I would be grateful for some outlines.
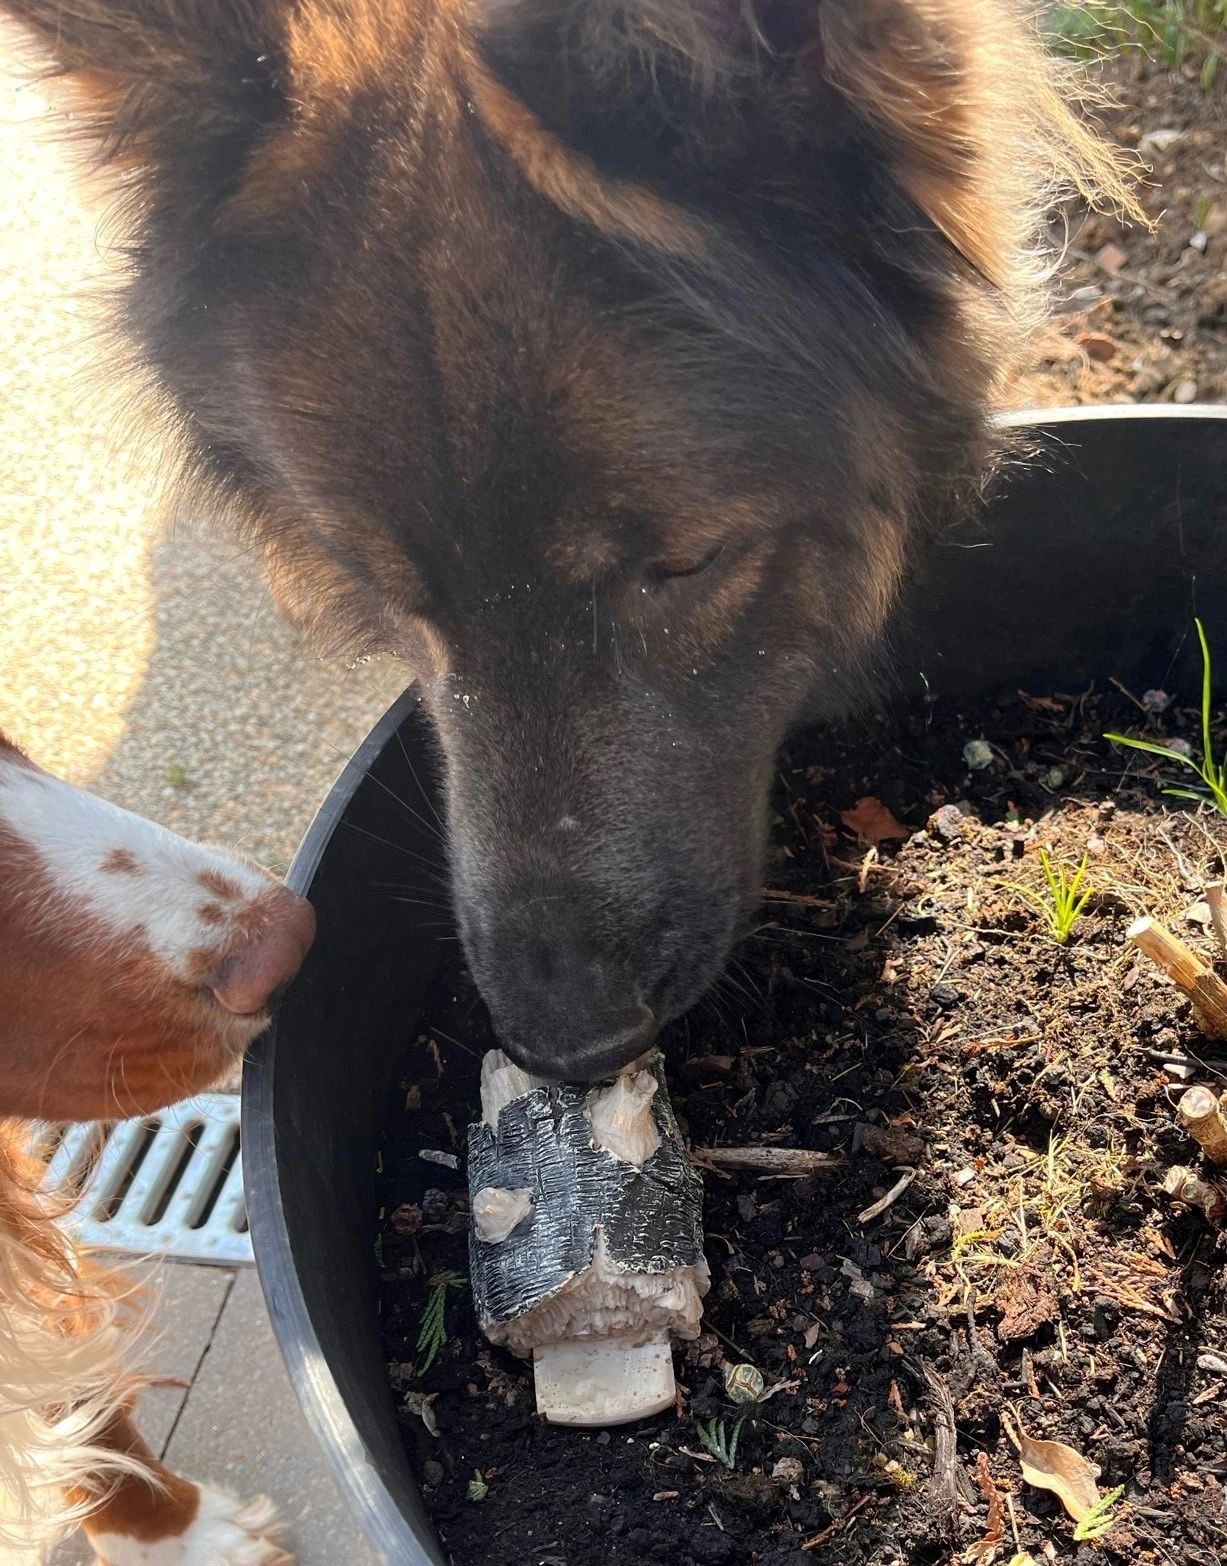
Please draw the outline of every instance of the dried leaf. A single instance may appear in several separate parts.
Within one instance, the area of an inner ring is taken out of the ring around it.
[[[438,1438],[439,1429],[432,1406],[439,1394],[425,1394],[411,1390],[404,1395],[404,1406],[407,1411],[420,1419],[430,1436]]]
[[[1038,1566],[1038,1564],[1029,1552],[1024,1551],[1015,1555],[1008,1566]]]
[[[410,1236],[419,1232],[423,1225],[423,1216],[420,1206],[413,1204],[402,1204],[392,1212],[389,1222],[394,1231],[403,1236]]]
[[[859,799],[852,809],[842,812],[840,817],[842,824],[864,842],[875,844],[888,840],[905,838],[911,835],[911,829],[901,824],[889,809],[878,799],[872,796],[866,796]]]
[[[977,1455],[976,1470],[976,1481],[987,1506],[987,1516],[984,1536],[973,1549],[978,1558],[991,1557],[1002,1543],[1004,1536],[1004,1509],[1000,1495],[990,1470],[987,1455],[982,1451]]]
[[[1058,1299],[1050,1281],[1039,1268],[1025,1266],[1007,1272],[994,1295],[993,1303],[1001,1313],[1001,1320],[997,1330],[999,1340],[1004,1343],[1032,1337],[1042,1326],[1058,1321],[1060,1313]]]
[[[1120,344],[1108,334],[1094,331],[1084,331],[1075,336],[1075,341],[1092,361],[1103,363],[1109,362],[1119,352]]]
[[[1055,1493],[1074,1522],[1081,1522],[1100,1504],[1101,1498],[1096,1482],[1100,1471],[1075,1450],[1061,1442],[1034,1439],[1020,1432],[1019,1455],[1024,1479],[1028,1484]]]

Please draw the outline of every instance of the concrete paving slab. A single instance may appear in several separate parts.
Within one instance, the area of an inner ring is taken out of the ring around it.
[[[267,1493],[275,1499],[291,1523],[292,1549],[298,1566],[376,1566],[375,1558],[363,1541],[292,1392],[271,1331],[255,1272],[240,1272],[167,1450],[167,1462],[193,1477],[212,1480],[240,1494]]]
[[[237,1275],[233,1269],[188,1266],[171,1262],[158,1265],[152,1281],[158,1292],[150,1346],[141,1359],[150,1376],[178,1384],[148,1387],[142,1394],[138,1409],[139,1426],[150,1447],[160,1455],[164,1452],[187,1398],[193,1381],[207,1353]]]

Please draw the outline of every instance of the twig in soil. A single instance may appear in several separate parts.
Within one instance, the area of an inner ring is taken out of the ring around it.
[[[1119,691],[1145,715],[1149,717],[1149,710],[1143,702],[1126,686],[1117,677],[1111,676],[1108,682]]]
[[[1181,1122],[1199,1144],[1208,1160],[1218,1166],[1227,1166],[1227,1117],[1224,1113],[1224,1102],[1207,1087],[1196,1085],[1188,1089],[1181,1098],[1178,1109]]]
[[[827,1544],[839,1533],[843,1531],[851,1520],[873,1500],[873,1494],[867,1493],[856,1500],[827,1528],[802,1543],[801,1550],[806,1552],[822,1548]]]
[[[704,1328],[713,1332],[716,1336],[736,1353],[741,1360],[745,1360],[749,1357],[732,1338],[724,1332],[711,1320],[704,1320]]]
[[[863,1225],[874,1220],[890,1208],[915,1180],[917,1172],[913,1169],[907,1169],[893,1187],[881,1198],[858,1215],[858,1222]]]
[[[1209,1223],[1215,1227],[1222,1227],[1227,1218],[1227,1196],[1220,1187],[1201,1178],[1192,1170],[1183,1166],[1173,1166],[1168,1172],[1164,1180],[1164,1192],[1185,1205],[1201,1211]]]
[[[961,1046],[964,1054],[974,1056],[991,1049],[1006,1048],[1021,1048],[1038,1042],[1042,1036],[1040,1032],[1017,1035],[1012,1034],[991,1036],[968,1041]]]
[[[1016,1550],[1021,1549],[1021,1541],[1012,1492],[1005,1491],[1005,1500],[1014,1543]]]
[[[1197,873],[1190,867],[1180,850],[1165,831],[1159,830],[1157,835],[1169,849],[1176,861],[1184,885],[1190,889],[1196,885],[1198,878]]]
[[[933,1469],[928,1488],[929,1499],[935,1513],[948,1523],[952,1523],[959,1509],[960,1493],[958,1481],[957,1436],[953,1399],[945,1382],[931,1366],[924,1365],[924,1377],[931,1393],[933,1406],[931,1412],[934,1438],[933,1453]]]
[[[1181,940],[1152,918],[1146,917],[1136,921],[1127,932],[1127,938],[1169,976],[1177,987],[1191,999],[1203,1028],[1210,1035],[1217,1038],[1227,1037],[1227,986],[1208,965]]]
[[[717,1170],[744,1170],[782,1177],[797,1178],[835,1171],[843,1167],[845,1162],[841,1155],[817,1151],[774,1147],[743,1148],[693,1148],[690,1155],[693,1163]]]
[[[1212,928],[1221,953],[1227,955],[1227,924],[1224,913],[1224,885],[1222,881],[1208,882],[1204,888],[1204,896],[1210,912]]]
[[[764,901],[783,902],[799,907],[826,912],[837,910],[838,905],[835,901],[810,894],[796,893],[781,889],[765,888],[760,892]]]

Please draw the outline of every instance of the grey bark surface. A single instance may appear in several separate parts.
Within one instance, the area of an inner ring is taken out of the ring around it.
[[[586,1089],[569,1085],[538,1087],[502,1108],[496,1132],[483,1122],[468,1128],[468,1169],[471,1194],[488,1187],[532,1189],[534,1210],[502,1241],[490,1245],[470,1233],[471,1278],[478,1318],[483,1327],[515,1319],[547,1301],[592,1263],[599,1229],[610,1261],[625,1271],[651,1275],[699,1265],[703,1258],[702,1183],[686,1156],[658,1062],[651,1067],[659,1084],[651,1109],[661,1140],[658,1150],[639,1168],[593,1146]]]

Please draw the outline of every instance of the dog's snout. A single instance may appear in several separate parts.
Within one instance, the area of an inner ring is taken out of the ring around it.
[[[215,998],[223,1008],[239,1016],[259,1016],[295,977],[314,939],[316,924],[314,909],[305,899],[279,887],[270,899],[261,919],[248,935],[224,957],[208,983]]]
[[[614,1076],[650,1048],[659,1029],[655,1016],[647,1007],[639,1007],[634,1016],[628,1016],[628,1025],[615,1033],[590,1037],[582,1035],[551,1041],[547,1038],[512,1049],[512,1055],[520,1055],[527,1069],[550,1080],[583,1083],[597,1082]]]
[[[549,891],[510,899],[506,911],[470,926],[469,937],[498,1032],[513,1055],[530,1071],[557,1080],[592,1081],[613,1074],[648,1049],[658,1030],[657,1018],[645,999],[641,971],[618,953],[618,944],[602,932],[580,888],[556,886]]]

